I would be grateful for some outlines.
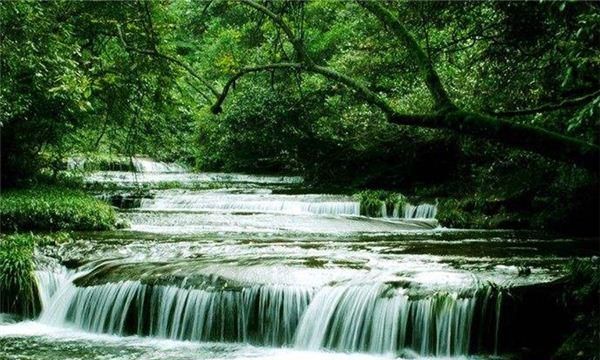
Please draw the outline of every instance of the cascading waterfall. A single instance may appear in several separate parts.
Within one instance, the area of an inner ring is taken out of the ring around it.
[[[399,205],[395,206],[391,214],[388,213],[387,208],[383,203],[381,210],[382,217],[386,217],[408,219],[435,219],[437,212],[437,205],[433,204],[426,204],[413,205],[408,203],[403,205],[402,210]]]
[[[295,345],[300,348],[316,350],[326,348],[341,351],[356,351],[380,353],[396,353],[405,347],[424,355],[450,356],[468,354],[472,343],[471,334],[475,314],[482,309],[481,302],[487,302],[492,294],[489,290],[483,289],[470,296],[463,297],[456,293],[439,293],[419,299],[411,299],[404,289],[393,290],[383,283],[367,286],[352,285],[324,288],[315,297],[303,318],[297,331]],[[477,314],[481,317],[488,314]]]
[[[298,323],[310,300],[312,293],[310,288],[271,285],[267,286],[251,286],[236,290],[208,290],[180,288],[172,286],[159,286],[143,284],[137,281],[123,281],[123,282],[84,287],[78,287],[71,283],[66,284],[55,296],[47,309],[43,310],[39,321],[52,325],[63,326],[71,324],[89,332],[129,335],[133,334],[180,340],[241,342],[275,346],[290,344]]]
[[[84,287],[76,286],[72,281],[76,276],[68,277],[39,272],[40,285],[51,299],[43,302],[44,308],[40,318],[43,323],[59,326],[75,326],[90,332],[129,335],[133,334],[180,340],[241,342],[273,346],[293,346],[300,349],[396,353],[409,348],[423,355],[451,356],[469,354],[483,336],[490,336],[497,342],[500,305],[499,294],[490,287],[481,288],[469,295],[462,295],[457,292],[441,292],[413,298],[407,289],[395,288],[385,283],[335,285],[317,289],[284,285],[256,285],[238,288],[214,289],[200,289],[144,284],[138,281],[124,281]],[[497,323],[494,331],[481,328],[491,321]],[[59,287],[54,286],[58,281],[63,281]]]
[[[338,196],[290,195],[275,195],[253,194],[248,195],[205,192],[207,193],[193,193],[171,194],[150,199],[143,199],[140,208],[144,210],[177,211],[207,211],[240,212],[273,213],[296,214],[341,215],[353,215],[358,216],[360,212],[360,203]]]
[[[60,267],[55,271],[39,270],[34,273],[38,284],[38,289],[40,301],[43,309],[49,308],[52,299],[56,292],[63,286],[69,282],[69,279],[72,274],[65,268]]]
[[[187,170],[182,166],[178,164],[174,163],[170,163],[160,162],[144,158],[133,157],[132,160],[133,165],[137,172],[150,173],[183,173]]]
[[[431,219],[436,217],[437,213],[437,206],[433,204],[424,204],[416,205],[406,204],[403,209],[403,218],[408,219]],[[400,215],[394,215],[394,217],[398,217]],[[396,214],[396,209],[394,213]]]
[[[190,192],[164,193],[152,198],[141,199],[140,210],[167,211],[229,212],[271,213],[294,214],[306,214],[342,216],[360,216],[360,203],[347,196],[331,195],[284,195],[262,194],[235,194],[208,192]],[[392,214],[388,214],[386,206],[382,205],[382,217],[413,219],[434,219],[437,212],[437,206],[432,204],[423,204],[417,205],[405,204],[401,212],[399,206],[395,207]]]

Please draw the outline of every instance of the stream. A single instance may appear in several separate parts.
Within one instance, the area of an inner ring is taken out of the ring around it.
[[[472,231],[441,228],[435,219],[437,208],[435,204],[408,204],[375,218],[360,216],[360,204],[350,196],[302,193],[302,178],[218,173],[190,173],[180,166],[136,158],[137,172],[104,171],[91,174],[85,180],[97,190],[94,194],[120,207],[120,214],[131,226],[120,231],[75,233],[73,242],[36,248],[37,276],[43,310],[36,320],[22,321],[0,313],[0,359],[315,359],[450,358],[497,359],[510,352],[511,332],[518,325],[512,292],[552,282],[563,275],[563,265],[572,258],[598,254],[595,239],[560,238],[546,234],[518,231]]]

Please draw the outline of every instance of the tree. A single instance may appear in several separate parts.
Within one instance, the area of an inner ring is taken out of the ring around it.
[[[598,173],[600,162],[600,148],[596,145],[554,132],[489,115],[460,109],[452,101],[427,55],[423,49],[395,15],[380,3],[371,1],[359,1],[360,5],[376,18],[393,33],[408,50],[417,65],[430,93],[434,100],[433,112],[426,114],[414,114],[400,113],[386,101],[359,81],[329,68],[318,65],[308,55],[302,40],[292,30],[282,17],[276,14],[263,5],[249,0],[240,0],[241,3],[266,15],[285,35],[293,47],[295,58],[295,62],[285,62],[246,67],[235,73],[225,85],[212,109],[216,113],[220,113],[222,105],[230,89],[238,79],[247,74],[266,71],[281,70],[314,73],[343,84],[353,90],[368,103],[377,107],[385,114],[389,121],[396,124],[450,130],[463,134],[500,142],[507,145],[538,153],[557,160],[573,163]]]

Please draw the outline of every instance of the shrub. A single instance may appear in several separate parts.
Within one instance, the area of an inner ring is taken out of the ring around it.
[[[116,213],[109,205],[81,191],[54,187],[42,186],[28,189],[14,189],[3,191],[0,201],[0,228],[4,231],[47,230],[105,230],[113,228],[116,222]]]
[[[36,315],[39,309],[39,301],[34,270],[33,252],[36,240],[35,236],[18,234],[0,238],[0,312],[13,313],[26,317],[32,317]]]
[[[406,201],[405,197],[401,194],[393,192],[380,190],[365,190],[353,195],[360,203],[360,211],[361,215],[376,217],[383,216],[382,211],[383,206],[385,205],[386,211],[388,216],[391,215],[396,207],[402,209]]]

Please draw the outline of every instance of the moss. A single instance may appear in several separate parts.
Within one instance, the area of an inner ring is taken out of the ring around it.
[[[43,186],[26,189],[15,189],[3,191],[0,201],[0,226],[3,231],[54,230],[106,230],[114,228],[117,221],[115,210],[107,204],[81,191],[63,188]]]
[[[36,240],[36,236],[17,234],[0,238],[0,312],[13,313],[26,317],[34,317],[40,310],[36,279],[34,273],[34,268],[33,253]]]
[[[386,209],[387,214],[391,215],[396,207],[402,208],[406,202],[405,198],[402,194],[394,192],[381,190],[365,190],[355,194],[354,198],[360,202],[360,211],[361,215],[373,217],[379,217],[383,216],[382,211],[384,204]]]

